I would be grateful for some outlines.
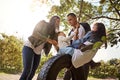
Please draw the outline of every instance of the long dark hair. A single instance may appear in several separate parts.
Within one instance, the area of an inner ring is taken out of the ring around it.
[[[56,41],[57,39],[57,35],[55,33],[55,28],[60,26],[56,26],[56,20],[61,18],[57,16],[55,16],[51,17],[51,19],[49,21],[48,27],[49,29],[49,33],[53,34],[49,37],[52,39],[54,38],[55,35],[56,37]]]
[[[106,36],[106,32],[105,25],[102,23],[96,23],[93,25],[97,26],[97,31],[94,33],[96,33],[96,37],[97,35],[100,39],[101,37],[101,41],[105,42],[105,48],[107,48],[107,43]],[[104,36],[104,40],[102,39]]]
[[[61,19],[60,18],[59,16],[55,16],[51,17],[51,19],[49,21],[50,25],[55,26],[55,23],[57,19]]]

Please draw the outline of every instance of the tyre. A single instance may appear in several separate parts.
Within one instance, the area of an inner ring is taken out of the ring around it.
[[[57,78],[58,73],[63,69],[65,68],[69,68],[71,65],[71,56],[67,54],[61,54],[63,55],[58,55],[51,58],[45,63],[41,69],[40,73],[38,75],[37,80],[56,80]]]

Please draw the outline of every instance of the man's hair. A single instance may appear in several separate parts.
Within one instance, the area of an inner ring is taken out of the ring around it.
[[[67,16],[67,17],[70,16],[76,17],[77,16],[73,13],[69,13]]]

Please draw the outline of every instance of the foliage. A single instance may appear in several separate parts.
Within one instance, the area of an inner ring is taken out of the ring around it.
[[[101,66],[94,69],[91,69],[89,75],[90,76],[96,77],[99,78],[105,78],[107,77],[118,78],[116,77],[120,78],[119,74],[120,72],[120,60],[118,59],[112,59],[108,61],[107,62],[101,61]]]
[[[102,44],[103,43],[99,41],[97,42],[93,45],[93,49],[91,50],[95,50],[100,48]]]
[[[120,42],[120,24],[119,26],[120,22],[120,1],[118,0],[101,0],[98,2],[92,3],[92,1],[90,2],[86,2],[86,0],[60,0],[60,5],[53,5],[50,12],[49,13],[48,17],[50,17],[54,15],[56,15],[60,16],[61,20],[63,26],[65,26],[65,30],[68,31],[69,27],[66,21],[66,15],[69,13],[74,12],[77,16],[81,23],[82,22],[87,22],[91,24],[92,23],[95,21],[100,21],[104,23],[108,29],[107,31],[108,37],[108,42],[110,42],[110,45],[113,46],[119,43],[117,42]]]
[[[3,39],[0,39],[0,71],[12,73],[20,72],[22,67],[21,58],[21,50],[23,43],[23,41],[14,36],[10,35],[12,36],[9,36],[5,34],[2,33],[1,35],[3,36]]]
[[[23,40],[16,38],[18,37],[12,36],[14,35],[9,36],[3,33],[0,35],[0,72],[13,73],[17,73],[21,72],[23,67],[22,66],[22,56],[21,58],[22,54],[21,56],[23,44]],[[50,58],[52,57],[52,53],[50,53],[47,57],[44,55],[41,56],[41,59],[40,64],[37,70],[37,74],[40,70],[40,69],[45,62]]]

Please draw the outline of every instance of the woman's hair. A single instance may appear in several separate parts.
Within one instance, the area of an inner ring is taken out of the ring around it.
[[[50,25],[55,26],[55,23],[57,19],[61,19],[60,18],[59,16],[53,16],[52,18],[51,16],[50,22],[49,20]]]
[[[58,26],[59,28],[58,24],[56,27],[56,20],[61,18],[57,17],[59,16],[55,16],[51,17],[51,18],[48,25],[51,30],[49,30],[49,33],[55,34],[56,32],[55,31]]]
[[[100,37],[102,41],[105,42],[105,48],[107,48],[107,43],[106,36],[106,32],[105,25],[102,23],[98,23],[98,22],[93,25],[97,26],[97,31],[95,32],[96,34],[96,36]],[[103,41],[102,38],[105,37],[105,40]]]

